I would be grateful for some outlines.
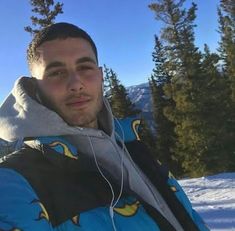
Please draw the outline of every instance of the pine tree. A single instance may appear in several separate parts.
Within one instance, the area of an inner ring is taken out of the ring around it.
[[[178,159],[174,154],[174,148],[176,137],[174,130],[174,123],[167,118],[164,113],[165,108],[174,106],[174,101],[169,97],[165,94],[164,87],[169,83],[171,78],[165,69],[165,66],[167,62],[167,58],[165,54],[164,48],[157,36],[155,36],[155,45],[153,54],[152,54],[155,67],[153,70],[153,73],[149,82],[153,103],[153,111],[154,119],[156,127],[156,140],[154,146],[156,150],[156,154],[159,160],[164,164],[168,165],[170,169],[174,174],[174,175],[179,176],[182,172],[180,163]]]
[[[205,150],[207,145],[207,141],[205,138],[205,130],[207,128],[202,126],[202,122],[200,116],[201,106],[198,92],[200,91],[199,80],[203,81],[201,66],[201,55],[194,43],[194,31],[197,6],[193,2],[190,8],[186,10],[183,6],[185,0],[174,1],[172,0],[159,0],[157,3],[151,4],[150,7],[155,13],[157,20],[161,20],[164,24],[162,31],[161,38],[163,40],[167,57],[167,61],[164,67],[165,71],[171,76],[170,82],[164,86],[165,94],[175,102],[170,107],[166,107],[164,112],[168,119],[172,121],[175,125],[175,131],[177,139],[174,151],[177,159],[182,160],[182,165],[185,171],[192,175],[203,175],[206,171],[206,164],[204,160]]]
[[[192,6],[187,10],[183,8],[184,0],[172,1],[174,0],[159,0],[158,3],[154,3],[149,6],[151,10],[155,12],[156,19],[161,21],[166,25],[162,30],[161,37],[163,41],[167,43],[166,46],[166,51],[170,60],[168,68],[168,72],[173,74],[176,82],[180,78],[184,78],[192,76],[197,71],[200,58],[200,54],[194,44],[194,30],[193,32],[195,26],[194,21],[196,17],[196,12],[197,8],[196,4],[192,3]]]
[[[136,115],[141,111],[137,109],[136,109],[134,104],[133,104],[128,96],[127,90],[126,89],[120,82],[117,77],[117,74],[111,69],[107,68],[107,66],[104,66],[105,79],[104,89],[106,98],[108,99],[112,109],[112,111],[115,117],[119,118],[123,118]]]
[[[222,59],[224,63],[224,69],[225,75],[229,78],[231,85],[231,97],[234,103],[235,103],[235,4],[234,0],[221,0],[220,3],[220,7],[218,8],[219,24],[219,30],[221,37],[220,45],[219,49]]]
[[[228,142],[225,142],[225,149],[227,153],[226,157],[228,157],[228,171],[234,171],[235,167],[235,146],[234,142],[235,136],[235,2],[232,0],[221,0],[219,9],[218,7],[219,27],[219,31],[221,38],[219,45],[219,50],[222,61],[223,71],[223,75],[226,80],[227,78],[227,83],[230,87],[230,93],[229,91],[231,101],[227,103],[229,110],[226,110],[225,122],[227,129],[227,136],[223,137]]]
[[[32,26],[34,27],[28,26],[27,25],[24,29],[32,35],[39,32],[41,29],[54,23],[56,16],[63,13],[62,6],[63,8],[63,3],[58,2],[55,4],[53,0],[30,0],[30,3],[33,8],[32,7],[32,12],[37,14],[41,17],[33,16],[31,16]]]
[[[204,136],[207,141],[207,146],[205,151],[204,160],[207,164],[207,173],[210,174],[217,172],[221,172],[228,171],[230,167],[229,166],[232,160],[231,155],[235,149],[234,138],[235,138],[230,131],[231,127],[231,115],[230,111],[231,99],[229,96],[230,92],[229,86],[227,81],[223,74],[220,73],[218,69],[218,64],[220,59],[217,53],[211,53],[207,45],[205,45],[202,63],[204,81],[200,88],[199,96],[201,100],[200,102],[203,106],[199,107],[203,109],[200,114],[201,121],[203,121],[205,125],[202,125],[208,129],[204,129]]]
[[[217,69],[219,59],[218,55],[210,52],[208,46],[205,46],[204,53],[200,52],[194,43],[194,31],[197,6],[193,3],[187,10],[183,6],[185,0],[159,0],[149,6],[155,13],[157,19],[163,23],[161,38],[164,44],[164,53],[166,56],[163,67],[165,72],[170,76],[170,81],[163,86],[164,93],[168,98],[173,100],[173,103],[168,105],[164,108],[164,115],[175,124],[176,142],[174,153],[178,160],[182,160],[182,166],[187,174],[194,176],[198,176],[223,171],[234,170],[235,164],[235,146],[233,141],[235,137],[235,123],[234,105],[230,99],[233,99],[234,67],[234,24],[234,1],[230,0],[221,0],[219,15],[221,38],[220,50],[224,63],[224,74]]]

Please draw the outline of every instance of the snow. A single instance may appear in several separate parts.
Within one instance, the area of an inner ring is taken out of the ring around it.
[[[235,231],[235,173],[224,173],[216,175],[205,177],[189,179],[184,179],[179,181],[185,192],[188,196],[194,208],[201,216],[205,222],[212,231]]]

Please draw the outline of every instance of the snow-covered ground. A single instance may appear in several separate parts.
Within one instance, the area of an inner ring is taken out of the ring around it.
[[[199,178],[189,179],[180,180],[179,182],[184,189],[190,200],[195,210],[198,211],[201,216],[207,224],[212,231],[235,231],[235,173],[225,173],[217,175]]]

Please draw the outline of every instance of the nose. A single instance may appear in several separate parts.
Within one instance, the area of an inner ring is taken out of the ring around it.
[[[69,91],[76,92],[83,90],[84,88],[85,87],[80,75],[77,73],[71,73],[69,77],[68,83],[68,87]]]

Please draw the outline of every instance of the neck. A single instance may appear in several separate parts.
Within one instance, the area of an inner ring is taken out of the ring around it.
[[[98,129],[98,122],[96,118],[95,120],[90,122],[90,123],[84,125],[83,127],[90,128]]]

